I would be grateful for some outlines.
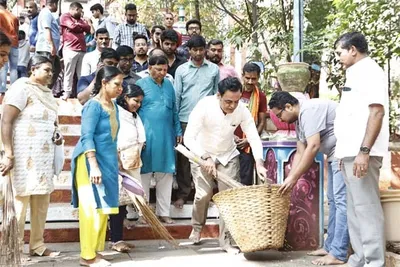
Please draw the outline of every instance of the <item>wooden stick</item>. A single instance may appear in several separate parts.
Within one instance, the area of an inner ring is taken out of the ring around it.
[[[203,160],[192,152],[187,149],[187,148],[180,144],[179,144],[174,148],[190,160],[200,165],[200,166],[204,166],[205,162],[204,160]],[[243,187],[243,185],[225,174],[219,171],[217,171],[217,177],[213,177],[220,182],[224,183],[227,186],[232,188],[239,187]]]

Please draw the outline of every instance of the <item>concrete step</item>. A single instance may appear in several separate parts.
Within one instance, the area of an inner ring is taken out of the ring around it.
[[[46,224],[44,235],[45,243],[77,242],[79,242],[79,222],[52,222]],[[124,240],[150,240],[159,239],[153,232],[152,228],[148,225],[137,225],[133,228],[129,229],[124,228]],[[164,224],[166,228],[175,239],[187,239],[189,236],[192,229],[190,220],[175,220],[175,224],[169,225]],[[214,219],[209,219],[202,232],[202,238],[217,238],[219,234],[218,220]],[[25,229],[25,242],[29,242],[30,224],[26,224]],[[107,241],[109,238],[109,234],[107,231]]]
[[[47,222],[73,222],[78,221],[78,209],[73,208],[71,204],[67,203],[50,203],[47,216]],[[185,204],[183,209],[178,209],[171,205],[170,208],[170,216],[174,219],[191,219],[192,215],[192,204]],[[219,218],[219,213],[217,208],[215,205],[211,204],[208,210],[208,218]],[[128,212],[127,219],[137,219],[137,215],[132,208],[127,208]],[[30,220],[30,209],[28,208],[26,217],[26,221],[29,222]],[[0,218],[2,217],[2,213],[0,210]]]

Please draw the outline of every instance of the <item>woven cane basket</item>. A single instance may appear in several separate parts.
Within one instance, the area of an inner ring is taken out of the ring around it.
[[[226,225],[231,235],[243,253],[269,249],[277,249],[283,247],[284,242],[290,203],[290,194],[286,194],[282,197],[276,193],[280,185],[256,185],[230,189],[217,193],[213,198]]]

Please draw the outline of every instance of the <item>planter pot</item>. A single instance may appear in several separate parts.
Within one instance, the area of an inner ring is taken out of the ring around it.
[[[385,222],[385,233],[387,241],[396,242],[400,242],[400,232],[399,227],[400,215],[399,210],[400,212],[400,190],[384,190],[380,192],[381,194],[381,202],[384,214]]]
[[[305,88],[309,82],[311,74],[310,75],[309,66],[307,63],[297,62],[289,63],[282,64],[278,66],[277,77],[280,85],[283,91],[292,92],[303,92]]]

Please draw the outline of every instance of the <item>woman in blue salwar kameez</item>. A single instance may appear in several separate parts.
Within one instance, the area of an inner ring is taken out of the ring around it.
[[[104,250],[108,215],[119,213],[118,155],[117,150],[117,136],[119,128],[118,109],[113,98],[117,97],[122,91],[123,75],[116,67],[106,66],[99,70],[96,76],[95,85],[93,93],[94,97],[86,103],[82,110],[81,135],[73,154],[71,167],[72,175],[72,183],[73,203],[74,207],[79,207],[79,219],[81,254],[80,264],[84,266],[90,266],[90,264],[98,264],[102,266],[111,265],[96,252]]]

